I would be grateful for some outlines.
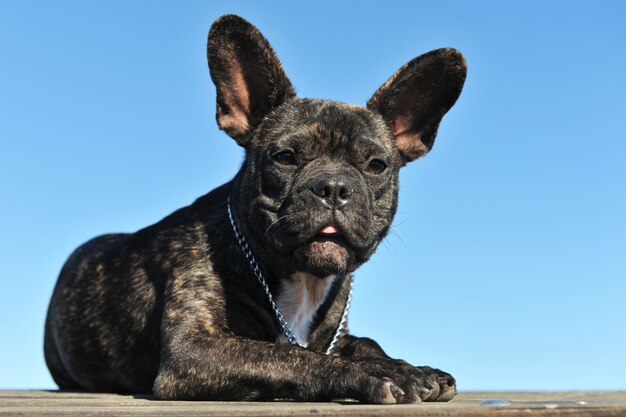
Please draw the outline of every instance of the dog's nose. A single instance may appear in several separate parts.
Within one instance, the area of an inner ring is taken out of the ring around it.
[[[313,193],[318,196],[325,205],[330,208],[334,207],[339,208],[344,206],[347,204],[354,192],[352,184],[347,180],[345,178],[333,176],[327,176],[314,183],[312,187]]]

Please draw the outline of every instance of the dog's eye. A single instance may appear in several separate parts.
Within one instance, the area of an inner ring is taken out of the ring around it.
[[[293,152],[291,151],[279,151],[273,155],[273,158],[279,163],[285,165],[295,165],[295,156]]]
[[[374,174],[380,174],[384,172],[387,167],[387,164],[383,161],[379,159],[374,159],[369,162],[367,169],[368,172]]]

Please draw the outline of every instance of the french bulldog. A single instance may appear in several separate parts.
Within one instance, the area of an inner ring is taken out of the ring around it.
[[[448,373],[390,358],[374,340],[348,334],[347,309],[351,296],[352,272],[368,260],[389,230],[398,202],[398,169],[431,151],[441,119],[459,97],[467,74],[463,56],[455,49],[438,49],[419,56],[403,66],[376,91],[365,107],[326,100],[298,98],[270,44],[254,26],[236,15],[219,17],[209,31],[207,52],[210,74],[217,90],[217,124],[245,150],[245,161],[233,179],[153,225],[131,234],[110,234],[94,238],[78,248],[63,266],[52,296],[45,325],[44,351],[48,367],[59,388],[124,393],[153,393],[158,399],[251,401],[278,399],[321,401],[350,398],[365,403],[393,404],[451,400],[456,393],[456,381]]]

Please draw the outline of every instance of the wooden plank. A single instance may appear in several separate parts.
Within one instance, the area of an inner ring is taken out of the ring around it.
[[[541,416],[601,417],[608,416],[626,416],[626,392],[462,392],[450,403],[426,403],[415,405],[369,405],[346,402],[342,403],[251,402],[158,401],[149,396],[137,396],[97,393],[46,391],[0,391],[0,415],[89,416],[107,415],[152,416],[178,415],[183,416],[269,416],[273,417],[292,416],[417,416],[462,417],[516,416],[520,415]]]

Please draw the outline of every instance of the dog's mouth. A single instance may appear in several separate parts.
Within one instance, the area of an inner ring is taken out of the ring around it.
[[[354,250],[340,229],[336,226],[331,224],[323,227],[320,231],[294,251],[294,260],[298,267],[316,275],[324,275],[344,273],[347,272],[354,260]]]
[[[339,255],[345,257],[347,254],[347,248],[350,246],[348,242],[341,232],[334,226],[331,225],[324,228],[321,232],[314,236],[309,243],[311,250],[320,256],[335,256]]]
[[[283,264],[278,267],[292,271],[300,271],[323,277],[333,274],[336,275],[351,272],[368,259],[376,246],[376,242],[367,241],[368,230],[353,230],[354,224],[342,212],[338,217],[325,215],[326,219],[319,219],[320,214],[304,212],[297,215],[282,216],[279,220],[267,221],[271,225],[265,232],[265,237],[274,258]]]

